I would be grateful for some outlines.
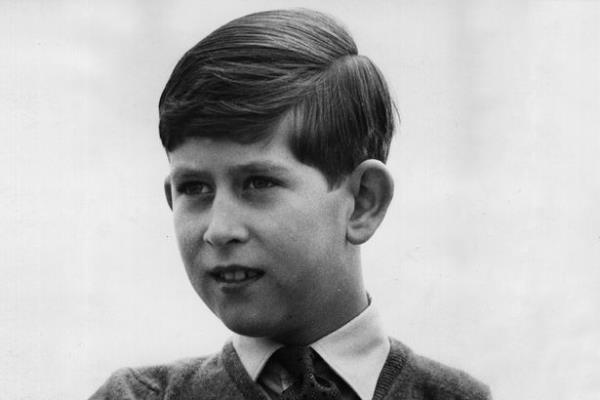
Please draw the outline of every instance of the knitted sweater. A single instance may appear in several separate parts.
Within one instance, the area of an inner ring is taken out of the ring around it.
[[[153,400],[157,399],[170,400],[230,399],[249,400],[267,400],[256,383],[248,375],[230,341],[221,352],[212,356],[181,361],[173,364],[132,369],[127,368],[116,371],[108,380],[89,400]],[[385,399],[430,400],[476,400],[491,399],[488,388],[463,372],[442,365],[436,362],[415,354],[400,342],[391,338],[391,349],[377,383],[374,395],[375,400]]]

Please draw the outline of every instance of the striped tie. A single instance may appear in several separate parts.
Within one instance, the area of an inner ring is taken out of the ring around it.
[[[322,376],[315,375],[315,368],[314,363],[317,356],[315,352],[310,347],[304,346],[289,346],[279,349],[273,356],[290,374],[294,379],[294,383],[282,393],[281,400],[311,400],[342,399],[340,391],[334,382]]]

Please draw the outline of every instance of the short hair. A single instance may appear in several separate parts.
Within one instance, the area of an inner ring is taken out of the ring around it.
[[[366,57],[358,54],[357,46],[349,33],[334,19],[320,12],[303,9],[290,9],[255,13],[233,20],[214,31],[186,52],[174,69],[162,93],[159,103],[159,130],[162,143],[168,153],[190,137],[207,137],[252,142],[264,137],[287,115],[293,121],[290,143],[292,153],[302,163],[313,166],[322,172],[330,184],[334,184],[363,161],[371,158],[386,161],[394,128],[394,108],[385,79],[373,62]]]

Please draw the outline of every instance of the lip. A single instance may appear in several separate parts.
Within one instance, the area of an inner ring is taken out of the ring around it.
[[[265,272],[261,269],[244,266],[242,265],[233,264],[231,265],[220,265],[213,268],[207,273],[222,289],[227,291],[238,290],[250,285],[260,279],[261,279]]]

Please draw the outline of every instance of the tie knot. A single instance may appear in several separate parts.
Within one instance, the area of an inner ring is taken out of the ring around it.
[[[283,366],[294,378],[298,378],[302,376],[306,373],[314,372],[313,359],[313,350],[307,346],[286,346],[276,351],[273,358]]]
[[[343,398],[340,390],[345,390],[348,394],[348,398],[357,398],[352,391],[327,365],[317,354],[313,349],[307,346],[288,346],[280,349],[275,352],[272,358],[276,361],[288,372],[295,382],[282,393],[280,399],[285,400],[339,400]]]

